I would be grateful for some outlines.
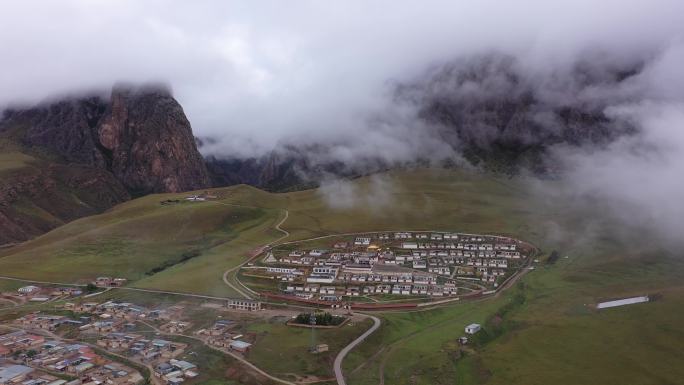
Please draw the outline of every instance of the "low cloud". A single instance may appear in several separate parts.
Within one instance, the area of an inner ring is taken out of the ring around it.
[[[334,179],[323,182],[317,192],[328,206],[336,210],[365,209],[374,212],[379,213],[397,203],[392,195],[397,191],[397,187],[394,183],[387,175],[377,174],[369,177],[361,184],[342,179]]]
[[[668,239],[680,239],[677,230],[682,221],[682,175],[684,171],[684,87],[683,2],[674,0],[541,1],[504,2],[491,0],[472,2],[345,1],[336,3],[308,1],[287,2],[122,0],[45,2],[28,0],[0,4],[0,43],[2,58],[0,77],[0,107],[17,103],[34,103],[50,95],[107,88],[121,81],[134,83],[163,82],[171,85],[199,137],[206,138],[203,154],[229,158],[259,158],[273,153],[281,157],[305,154],[306,163],[292,166],[306,179],[324,179],[321,195],[332,206],[341,209],[374,201],[392,200],[385,182],[372,182],[368,192],[357,191],[344,181],[329,181],[327,166],[339,168],[352,176],[405,164],[477,163],[494,153],[501,169],[512,163],[556,177],[564,187],[561,195],[571,201],[596,201],[610,217],[652,229]]]

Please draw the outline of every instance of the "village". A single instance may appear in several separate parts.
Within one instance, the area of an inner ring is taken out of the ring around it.
[[[187,343],[176,340],[174,336],[188,337],[207,345],[240,357],[248,353],[254,341],[236,330],[237,322],[218,317],[209,327],[194,329],[192,320],[183,319],[184,305],[173,305],[152,309],[134,303],[112,300],[97,302],[84,297],[78,298],[59,296],[63,300],[53,306],[55,311],[33,311],[11,320],[0,323],[0,384],[43,385],[99,385],[103,383],[115,385],[141,384],[144,379],[140,371],[124,362],[149,367],[158,384],[178,384],[194,379],[201,374],[201,367],[189,359],[193,352],[189,352]],[[252,313],[262,309],[261,303],[257,301],[235,299],[212,305],[227,312]],[[32,286],[18,289],[19,295],[30,296],[54,291],[55,288]],[[112,360],[110,354],[123,358],[118,361]]]
[[[533,247],[509,237],[437,232],[396,232],[392,233],[368,233],[336,238],[323,246],[320,241],[307,247],[306,242],[284,244],[269,251],[260,262],[243,267],[244,273],[254,277],[274,279],[280,282],[279,289],[282,293],[301,299],[334,302],[362,297],[407,296],[427,298],[452,297],[477,291],[496,289],[499,284],[523,266]]]
[[[367,320],[367,316],[355,314],[353,310],[398,309],[457,300],[461,297],[493,293],[504,281],[528,264],[533,248],[526,243],[506,237],[433,232],[396,232],[392,233],[369,233],[324,237],[313,242],[299,241],[263,249],[262,254],[242,265],[239,273],[276,283],[277,293],[260,292],[253,298],[214,298],[197,302],[174,301],[151,306],[132,300],[121,300],[119,294],[129,292],[126,278],[101,276],[86,280],[87,285],[30,284],[0,294],[17,308],[34,309],[0,323],[0,385],[141,385],[146,382],[155,385],[196,383],[206,369],[196,355],[197,346],[202,346],[247,362],[253,349],[261,345],[255,333],[247,329],[244,316],[252,321],[281,324],[287,327],[282,333],[291,334],[290,328],[311,328],[311,341],[305,350],[308,355],[325,354],[330,348],[327,341],[315,341],[315,329],[339,328]],[[309,302],[316,310],[301,312],[301,308],[288,308],[292,302]],[[466,327],[466,335],[478,333],[480,325],[474,324]],[[463,336],[458,343],[466,344],[469,337]],[[209,310],[212,317],[198,316]]]

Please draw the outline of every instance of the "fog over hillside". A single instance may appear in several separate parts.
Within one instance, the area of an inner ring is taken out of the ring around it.
[[[295,153],[313,167],[341,169],[351,174],[411,163],[455,163],[478,167],[492,163],[507,173],[509,164],[519,165],[518,173],[542,173],[558,179],[562,193],[549,191],[542,185],[537,189],[551,198],[583,203],[596,202],[612,217],[658,230],[669,239],[680,239],[684,191],[684,47],[683,1],[535,1],[511,2],[484,1],[458,4],[448,1],[411,2],[405,1],[286,2],[78,1],[57,2],[24,1],[0,4],[0,46],[3,50],[0,77],[0,106],[35,103],[48,96],[106,88],[117,82],[162,82],[170,85],[203,143],[203,155],[237,160]],[[331,182],[323,190],[332,193],[345,185]],[[345,202],[352,202],[353,192],[344,191]]]

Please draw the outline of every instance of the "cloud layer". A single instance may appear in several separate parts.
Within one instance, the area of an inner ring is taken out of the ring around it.
[[[420,2],[398,1],[249,1],[67,0],[58,2],[24,1],[0,3],[0,104],[33,103],[49,95],[110,87],[113,83],[158,81],[170,84],[199,136],[215,138],[202,150],[207,154],[245,157],[266,154],[279,143],[332,143],[328,150],[312,154],[347,164],[379,160],[394,164],[426,155],[430,158],[459,157],[461,153],[442,143],[438,128],[418,118],[421,103],[396,102],[397,86],[433,73],[430,69],[486,52],[500,52],[515,59],[516,70],[548,105],[596,106],[618,125],[635,126],[637,133],[599,146],[555,146],[550,153],[562,166],[563,199],[600,201],[608,215],[656,229],[670,239],[678,239],[684,213],[682,174],[684,170],[684,28],[684,2],[678,0],[528,1],[506,2],[488,0],[473,2],[435,1]],[[639,74],[619,84],[596,81],[584,84],[571,74],[588,57],[592,68],[612,68],[640,62]],[[460,86],[456,91],[446,82],[446,94],[458,91],[464,100],[484,95],[485,90]],[[536,118],[544,129],[554,129],[554,117],[540,112]],[[330,183],[323,190],[349,195],[348,186]],[[489,91],[502,92],[508,84],[493,82]],[[336,204],[349,206],[344,198]]]
[[[525,58],[527,65],[542,68],[562,66],[579,52],[594,47],[609,47],[616,58],[657,51],[681,36],[684,5],[681,1],[527,1],[511,3],[490,0],[473,3],[446,1],[411,2],[407,1],[282,2],[272,1],[206,1],[196,2],[149,0],[100,1],[70,0],[50,3],[30,0],[0,4],[0,42],[3,70],[0,74],[0,105],[20,101],[32,102],[49,95],[83,89],[105,88],[118,81],[138,82],[159,81],[170,83],[199,136],[217,136],[221,144],[206,151],[246,155],[267,151],[284,138],[299,135],[323,137],[364,132],[369,115],[386,107],[391,80],[401,80],[419,74],[429,65],[488,49],[500,49]]]

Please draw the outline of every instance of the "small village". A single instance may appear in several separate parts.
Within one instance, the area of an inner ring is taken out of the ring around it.
[[[261,346],[255,333],[245,327],[244,317],[276,322],[289,328],[311,328],[311,341],[305,350],[308,355],[325,354],[331,348],[326,341],[315,341],[315,328],[342,328],[365,319],[352,311],[360,309],[417,307],[421,304],[437,304],[472,295],[490,294],[509,277],[526,265],[533,250],[527,243],[504,237],[432,232],[397,232],[393,233],[369,233],[329,237],[313,242],[288,243],[262,250],[262,254],[243,264],[240,274],[267,279],[276,284],[277,293],[262,292],[253,298],[231,298],[204,300],[199,303],[172,302],[153,306],[140,304],[133,300],[119,300],[115,293],[127,292],[127,278],[102,276],[90,279],[88,284],[58,285],[29,284],[0,294],[4,300],[19,308],[40,309],[21,312],[19,316],[0,322],[0,385],[143,385],[177,385],[197,382],[206,369],[196,355],[197,346],[202,346],[247,362],[255,346]],[[303,312],[288,307],[290,302],[308,302],[317,309]],[[203,307],[214,312],[214,318],[198,317]],[[466,328],[466,335],[478,333],[480,325],[474,324]],[[469,337],[463,336],[458,343],[466,344]]]
[[[31,385],[99,385],[104,383],[116,385],[139,384],[145,382],[142,374],[130,364],[149,367],[158,384],[178,384],[194,379],[201,374],[202,366],[185,357],[192,356],[187,343],[177,341],[174,336],[190,337],[207,345],[240,356],[247,354],[254,341],[236,331],[237,322],[226,319],[218,319],[208,327],[194,330],[192,321],[183,319],[184,305],[174,305],[152,309],[134,303],[111,300],[99,302],[85,298],[59,297],[64,300],[54,305],[55,312],[34,311],[0,324],[0,385],[12,384]],[[227,312],[249,313],[262,309],[261,302],[235,299],[226,301],[217,308]],[[32,286],[19,288],[16,295],[29,296],[54,291],[54,288]],[[112,360],[110,354],[123,359],[118,361]],[[3,293],[6,297],[12,293]]]
[[[246,275],[278,280],[281,293],[305,300],[314,300],[334,302],[362,297],[406,296],[429,298],[452,297],[477,291],[496,289],[498,285],[524,265],[532,248],[523,242],[506,237],[436,232],[397,232],[393,233],[373,233],[353,235],[342,239],[337,238],[322,247],[320,242],[307,247],[306,242],[285,244],[270,250],[260,263],[242,267]]]

